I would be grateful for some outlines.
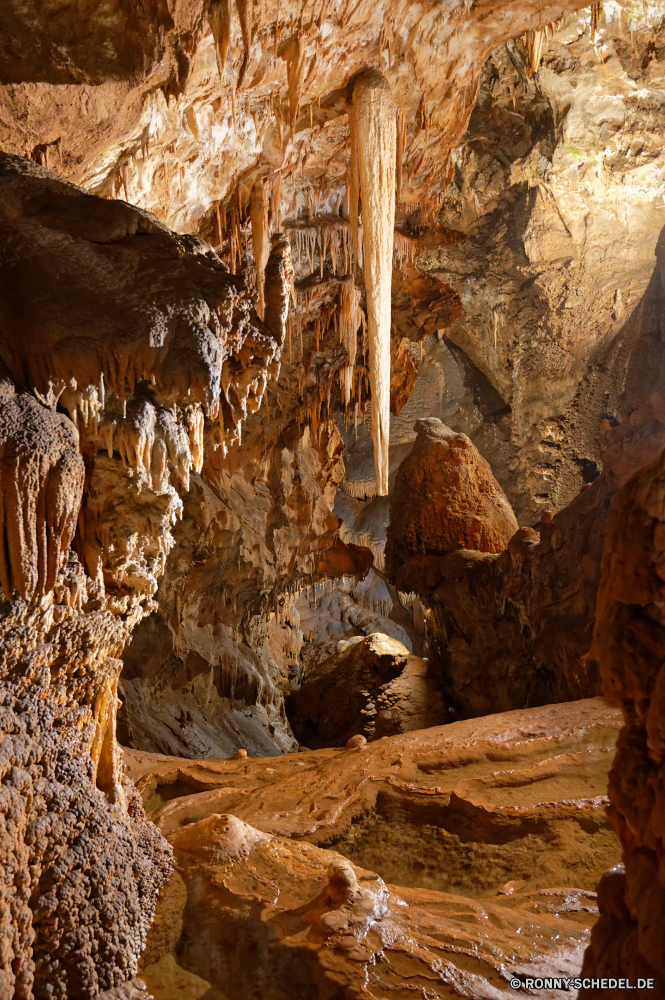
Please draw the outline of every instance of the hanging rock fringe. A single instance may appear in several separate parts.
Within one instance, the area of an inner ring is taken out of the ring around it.
[[[231,0],[218,0],[210,6],[208,18],[215,44],[216,55],[220,79],[223,79],[230,42],[231,22]]]
[[[388,83],[378,70],[370,69],[360,74],[353,83],[351,123],[351,164],[357,168],[363,215],[363,253],[367,304],[372,422],[372,434],[378,495],[387,495],[389,466],[390,368],[391,290],[395,208],[396,157],[397,149],[396,107]],[[357,201],[350,199],[350,209],[354,235],[358,229]]]
[[[538,70],[542,54],[542,51],[545,34],[544,30],[530,30],[526,33],[525,40],[526,62],[526,72],[527,78],[531,78]]]

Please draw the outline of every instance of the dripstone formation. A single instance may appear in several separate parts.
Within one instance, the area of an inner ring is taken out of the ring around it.
[[[653,980],[636,998],[665,992],[662,618],[665,424],[665,199],[665,6],[552,0],[363,0],[341,4],[295,0],[118,0],[27,5],[5,0],[0,22],[0,1000],[86,1000],[392,1000],[515,996],[509,980],[545,977],[541,998],[569,995],[557,981],[582,975]]]

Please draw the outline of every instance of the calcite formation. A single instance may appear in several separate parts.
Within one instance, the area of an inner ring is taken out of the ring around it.
[[[362,72],[352,83],[350,116],[351,128],[351,150],[349,190],[350,213],[354,232],[354,246],[358,247],[358,203],[359,195],[362,206],[363,256],[356,251],[364,269],[367,294],[367,315],[369,350],[369,367],[372,408],[372,428],[377,486],[377,495],[388,495],[389,455],[391,288],[395,209],[396,130],[396,107],[387,82],[377,69]]]
[[[427,728],[447,721],[444,705],[433,681],[427,674],[427,664],[422,658],[415,656],[399,641],[381,633],[339,641],[335,655],[315,666],[311,664],[292,701],[291,722],[301,742],[313,746],[343,745],[354,735],[361,734],[368,739],[378,738],[400,732]]]
[[[662,915],[665,896],[662,871],[663,668],[662,663],[663,622],[661,615],[665,470],[663,456],[631,477],[618,496],[610,521],[603,561],[592,653],[597,660],[607,695],[623,709],[624,721],[609,782],[610,816],[622,844],[623,866],[605,876],[599,887],[601,913],[584,966],[605,976],[620,968],[635,977],[655,977],[658,990],[664,989],[665,971]]]
[[[117,0],[28,5],[8,0],[0,13],[0,719],[3,827],[1,997],[132,1000],[147,993],[136,975],[139,961],[156,998],[298,997],[509,996],[508,974],[576,973],[599,900],[601,913],[583,968],[602,975],[654,976],[663,990],[660,766],[660,498],[665,427],[663,368],[663,7],[539,0],[450,3],[387,0],[310,6],[294,0]],[[619,715],[594,697],[603,685],[625,717],[608,797],[626,871],[606,817],[604,793]],[[117,737],[127,745],[157,833],[124,773]],[[515,708],[519,715],[470,718]]]
[[[499,555],[459,549],[441,562],[441,580],[426,599],[432,671],[439,678],[448,703],[464,717],[482,715],[494,709],[507,709],[592,696],[600,691],[600,676],[590,653],[603,548],[610,510],[617,491],[616,479],[609,473],[601,477],[558,514],[545,513],[537,529],[520,527]]]
[[[493,476],[490,468],[467,436],[453,431],[435,417],[418,420],[414,428],[418,435],[412,451],[399,467],[390,503],[390,522],[386,547],[386,571],[389,578],[400,591],[427,596],[441,578],[442,561],[448,553],[461,549],[498,553],[502,551],[517,528],[517,522],[503,491]]]
[[[124,778],[116,742],[116,693],[122,653],[135,623],[154,608],[154,596],[170,547],[191,472],[202,469],[205,447],[219,450],[239,439],[241,420],[259,405],[268,376],[276,373],[280,341],[254,316],[244,286],[203,242],[177,237],[146,212],[90,196],[25,159],[0,155],[2,383],[0,406],[2,461],[1,671],[3,788],[3,944],[0,973],[3,997],[91,999],[134,978],[159,889],[171,872],[170,850],[146,818],[132,785]]]
[[[141,974],[157,998],[178,982],[211,986],[223,997],[251,996],[258,983],[269,997],[406,997],[415,985],[440,996],[507,997],[509,973],[564,977],[576,968],[594,919],[593,885],[601,872],[618,859],[618,845],[605,815],[607,774],[621,717],[599,698],[566,705],[510,713],[387,738],[348,749],[327,749],[265,760],[192,762],[127,750],[126,759],[152,817],[174,847],[178,870],[164,896]],[[247,970],[246,947],[258,958]],[[555,989],[544,996],[566,996]]]

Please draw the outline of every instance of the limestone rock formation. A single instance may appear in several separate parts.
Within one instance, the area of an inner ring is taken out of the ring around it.
[[[369,740],[406,731],[427,728],[447,721],[444,707],[433,679],[428,677],[426,661],[411,654],[402,643],[381,633],[373,633],[364,638],[360,636],[338,642],[336,654],[319,664],[311,664],[292,699],[291,722],[295,732],[301,742],[314,747],[344,745],[350,737],[360,733]]]
[[[268,375],[276,373],[280,346],[270,331],[250,316],[251,302],[240,279],[234,279],[209,247],[194,238],[179,238],[142,210],[92,197],[27,160],[0,154],[0,350],[3,378],[0,398],[3,598],[0,608],[3,788],[2,945],[0,975],[3,997],[89,1000],[134,978],[159,889],[171,872],[170,850],[146,817],[132,785],[123,776],[116,740],[116,694],[122,651],[135,624],[155,607],[154,596],[169,551],[192,469],[201,471],[206,446],[212,450],[237,441],[243,416],[259,405]]]
[[[446,193],[438,222],[466,238],[441,240],[432,233],[421,235],[417,257],[418,269],[449,284],[461,298],[461,313],[445,330],[445,338],[487,377],[508,410],[493,427],[510,426],[509,435],[479,435],[463,394],[445,423],[470,435],[497,474],[521,524],[536,524],[543,509],[560,510],[607,464],[604,426],[613,429],[646,404],[661,367],[659,341],[640,345],[645,321],[662,309],[660,283],[652,281],[653,257],[665,220],[665,207],[655,191],[665,178],[665,161],[660,145],[652,143],[663,115],[662,10],[646,7],[630,25],[627,12],[605,6],[593,34],[590,29],[589,7],[543,33],[539,71],[528,78],[525,51],[518,40],[495,50],[483,69],[477,101],[464,138],[453,155],[454,177]],[[643,462],[653,461],[660,450],[645,455]]]
[[[450,552],[461,549],[498,553],[502,551],[517,528],[517,521],[501,488],[494,478],[488,465],[466,435],[453,432],[435,417],[418,420],[415,427],[418,434],[413,449],[400,466],[390,504],[390,522],[386,547],[386,570],[388,577],[398,590],[426,597],[442,577],[442,560]]]
[[[383,739],[355,749],[325,750],[264,760],[193,762],[127,750],[126,759],[150,813],[174,847],[178,869],[167,889],[141,974],[157,998],[166,984],[203,981],[224,997],[249,996],[258,983],[268,996],[367,996],[403,997],[406,983],[461,996],[507,997],[509,974],[566,975],[576,968],[594,918],[593,886],[600,873],[618,858],[618,846],[605,815],[605,785],[621,715],[598,698],[566,705],[510,713]],[[249,946],[261,956],[249,971],[243,959]],[[474,966],[468,969],[469,948],[474,950]]]
[[[509,972],[577,972],[594,918],[597,877],[601,912],[584,969],[663,978],[660,767],[660,501],[665,425],[663,310],[665,11],[661,3],[580,6],[572,0],[495,0],[490,4],[405,0],[308,5],[300,0],[68,0],[54,5],[5,0],[0,11],[0,351],[0,996],[5,1000],[183,999],[405,997],[510,996]],[[626,872],[605,813],[605,789],[620,715],[595,698],[602,680],[625,716],[609,793]],[[146,809],[124,771],[118,739],[127,743]],[[609,531],[600,597],[601,557],[612,505],[624,485]],[[419,728],[515,707],[514,714]]]
[[[665,947],[662,916],[665,897],[662,868],[663,681],[662,653],[665,628],[661,614],[663,590],[662,564],[665,515],[665,457],[661,455],[656,461],[633,475],[620,493],[611,516],[604,553],[592,653],[597,660],[607,695],[623,709],[624,725],[619,738],[616,758],[609,778],[610,816],[622,843],[624,867],[605,876],[599,887],[601,913],[584,966],[596,975],[613,975],[618,968],[625,975],[655,977],[658,990],[663,990],[665,982]]]
[[[611,475],[601,477],[560,513],[543,517],[538,530],[519,528],[501,555],[459,550],[442,561],[441,582],[428,599],[428,629],[433,674],[438,677],[448,703],[464,717],[483,715],[487,712],[592,696],[600,691],[600,677],[590,654],[602,554],[609,514],[616,494],[616,482]]]

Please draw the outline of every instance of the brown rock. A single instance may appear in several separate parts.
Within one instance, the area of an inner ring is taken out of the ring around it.
[[[464,717],[480,716],[493,711],[591,696],[600,691],[598,668],[589,654],[606,526],[617,488],[613,476],[602,476],[553,518],[540,524],[540,533],[531,528],[520,528],[500,555],[460,550],[441,562],[442,581],[429,597],[428,627],[432,674],[437,678],[447,703]]]
[[[367,744],[367,740],[365,736],[361,734],[357,734],[357,735],[350,737],[347,741],[345,745],[347,749],[351,749],[368,745]]]
[[[625,867],[605,876],[599,888],[601,915],[585,959],[584,970],[596,976],[656,977],[656,991],[665,991],[665,886],[662,875],[665,858],[663,846],[663,781],[665,774],[665,669],[663,662],[665,627],[662,610],[665,599],[665,453],[654,462],[633,475],[620,492],[611,515],[603,559],[591,656],[598,661],[605,690],[612,703],[622,706],[624,721],[610,778],[610,816],[622,844]]]
[[[292,723],[301,740],[315,747],[325,745],[349,745],[348,741],[370,739],[439,724],[447,718],[444,708],[433,681],[428,676],[426,662],[413,654],[399,641],[381,633],[374,633],[365,637],[359,636],[339,642],[337,653],[319,663],[311,664],[300,687],[292,697],[293,710]]]
[[[161,932],[162,956],[141,973],[153,993],[184,975],[197,977],[225,997],[250,998],[258,985],[266,998],[311,1000],[312,996],[402,998],[404,983],[434,983],[454,995],[500,998],[509,987],[500,975],[576,975],[596,912],[592,889],[604,865],[616,863],[619,848],[604,814],[607,774],[620,717],[599,698],[568,705],[514,712],[371,742],[360,754],[326,750],[262,760],[187,762],[128,750],[125,757],[157,824],[173,845],[188,897],[171,919],[181,935],[175,946]],[[468,950],[472,947],[475,961],[469,969]]]
[[[390,522],[386,547],[386,572],[389,579],[401,591],[426,597],[442,577],[442,559],[450,552],[463,548],[496,553],[503,551],[518,526],[507,499],[492,474],[489,466],[466,435],[453,432],[436,418],[426,418],[416,422],[418,435],[412,451],[399,468],[390,505]]]
[[[607,778],[621,715],[598,698],[571,703],[499,714],[377,740],[358,753],[330,749],[245,761],[187,761],[126,749],[125,760],[152,817],[166,835],[214,813],[233,812],[240,819],[274,835],[306,840],[336,849],[356,863],[377,871],[386,881],[473,896],[492,894],[514,878],[526,879],[530,889],[570,885],[592,890],[604,868],[619,861],[617,841],[605,816]]]

